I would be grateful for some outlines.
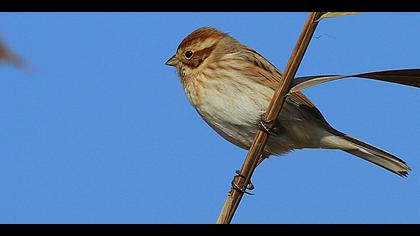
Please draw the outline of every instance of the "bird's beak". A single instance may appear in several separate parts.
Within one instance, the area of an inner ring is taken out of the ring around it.
[[[178,57],[177,59],[176,55],[172,56],[169,60],[166,61],[165,65],[172,66],[176,66],[178,62]]]

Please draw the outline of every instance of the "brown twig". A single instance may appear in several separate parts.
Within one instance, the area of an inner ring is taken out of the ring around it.
[[[306,22],[292,54],[285,69],[284,73],[277,89],[271,101],[265,114],[264,120],[269,121],[275,121],[279,115],[291,86],[292,80],[294,78],[315,30],[322,12],[312,12],[309,16]],[[226,224],[230,223],[234,215],[246,188],[257,165],[259,157],[263,155],[263,151],[268,139],[269,134],[260,129],[257,133],[251,146],[238,176],[235,176],[232,183],[237,187],[232,187],[225,202],[224,206],[216,223],[222,224]],[[273,128],[274,122],[268,122],[266,126],[269,130]]]

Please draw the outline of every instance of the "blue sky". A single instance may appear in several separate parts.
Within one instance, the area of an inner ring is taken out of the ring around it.
[[[24,72],[5,65],[0,65],[0,223],[214,223],[222,206],[235,170],[240,168],[246,152],[225,141],[206,125],[189,103],[173,68],[165,66],[164,62],[172,55],[183,38],[198,27],[213,26],[232,35],[243,43],[255,49],[283,70],[306,17],[307,13],[0,13],[0,34],[12,49],[22,55],[29,64],[30,72]],[[343,152],[330,150],[304,150],[292,152],[280,158],[273,157],[257,169],[253,178],[255,196],[245,196],[232,223],[420,223],[420,89],[366,80],[350,79],[321,85],[305,90],[305,94],[315,103],[333,127],[388,151],[405,160],[414,169],[408,178],[402,178]],[[420,20],[420,13],[366,13],[357,15],[324,20],[320,24],[297,75],[344,74],[403,68],[420,68],[420,35],[417,25]]]

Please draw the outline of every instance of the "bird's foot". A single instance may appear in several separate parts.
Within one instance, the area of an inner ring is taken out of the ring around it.
[[[231,184],[233,189],[234,189],[244,194],[253,195],[255,194],[245,191],[248,190],[253,190],[255,187],[251,182],[247,184],[246,189],[243,189],[245,188],[239,186],[235,183],[235,179],[238,178],[244,178],[245,180],[245,176],[244,176],[240,174],[240,170],[238,170],[234,173],[238,174],[234,177],[234,179]]]
[[[261,128],[259,129],[269,134],[271,134],[271,133],[273,129],[267,126],[273,123],[275,121],[271,120],[265,118],[265,114],[264,112],[261,116],[261,117],[258,123],[258,127]]]

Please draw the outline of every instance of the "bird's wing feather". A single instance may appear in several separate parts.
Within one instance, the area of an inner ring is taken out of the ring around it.
[[[292,87],[286,101],[287,103],[298,107],[300,111],[302,111],[304,116],[310,115],[313,118],[317,119],[321,125],[322,125],[330,132],[337,135],[344,135],[332,127],[331,127],[318,109],[300,90],[323,83],[340,79],[349,78],[353,77],[370,79],[401,84],[420,88],[420,69],[404,69],[402,70],[393,70],[364,73],[352,75],[328,75],[312,76],[296,78],[292,81]],[[272,65],[269,61],[252,49],[246,48],[245,53],[240,56],[248,60],[253,70],[247,70],[250,76],[266,86],[276,90],[282,75],[281,74],[274,65]]]
[[[255,51],[251,49],[247,49],[250,53],[245,53],[246,58],[252,65],[253,70],[245,70],[252,74],[247,75],[254,78],[266,86],[270,87],[274,90],[277,89],[280,80],[282,75],[273,64],[272,64],[266,59]],[[287,103],[294,106],[299,107],[300,110],[305,113],[304,116],[309,115],[316,119],[320,121],[321,124],[325,124],[326,129],[333,129],[328,123],[321,113],[313,103],[300,91],[296,91],[289,94],[286,100]]]

